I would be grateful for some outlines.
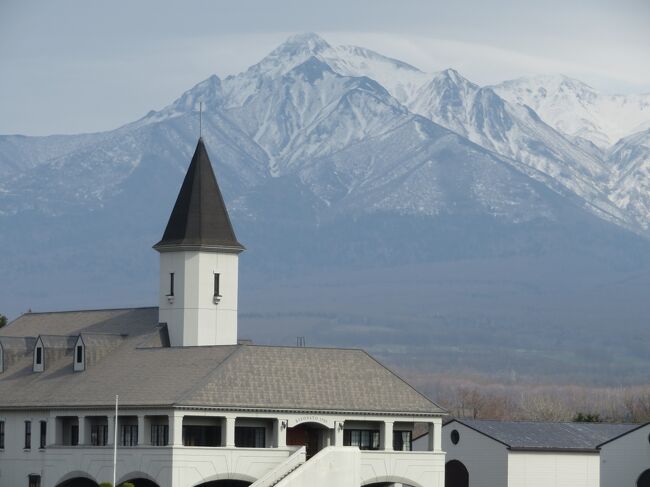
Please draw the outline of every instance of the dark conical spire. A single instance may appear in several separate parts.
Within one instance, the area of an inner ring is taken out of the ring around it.
[[[154,247],[157,251],[174,250],[221,250],[237,252],[245,249],[237,240],[227,210],[202,138],[200,138],[180,190],[162,239]]]

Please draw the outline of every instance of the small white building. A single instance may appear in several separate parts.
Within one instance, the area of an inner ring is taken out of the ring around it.
[[[295,347],[257,346],[238,342],[237,329],[238,256],[245,248],[237,241],[203,141],[199,141],[165,231],[155,248],[160,254],[160,297],[159,307],[24,314],[0,330],[0,487],[94,487],[113,478],[113,447],[117,442],[117,484],[129,481],[140,487],[321,487],[403,483],[417,487],[444,487],[444,453],[440,447],[443,410],[362,350]],[[411,436],[416,424],[427,427],[431,439],[425,451],[411,451]],[[119,415],[114,414],[115,395],[120,395]]]
[[[443,426],[443,450],[447,452],[445,487],[650,487],[650,424],[563,423],[515,421],[465,420],[452,420]],[[414,449],[420,448],[427,439],[426,434],[414,441]]]

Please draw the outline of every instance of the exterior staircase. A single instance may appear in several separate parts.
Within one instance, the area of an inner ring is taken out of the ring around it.
[[[298,449],[283,462],[253,483],[250,487],[273,487],[306,462],[306,448],[303,446]]]

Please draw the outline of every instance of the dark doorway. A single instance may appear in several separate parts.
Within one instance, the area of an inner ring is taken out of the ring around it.
[[[648,469],[643,472],[639,477],[637,481],[637,487],[650,487],[650,469]]]
[[[292,446],[306,446],[306,458],[311,458],[328,444],[328,438],[329,430],[321,425],[313,423],[304,423],[292,428],[288,428],[287,433],[287,445]]]
[[[97,483],[87,478],[79,477],[77,478],[70,479],[57,485],[57,487],[98,487]]]
[[[469,474],[467,469],[464,464],[457,460],[453,460],[446,463],[445,468],[445,487],[469,487]]]
[[[138,478],[134,479],[131,479],[124,482],[125,483],[130,483],[132,484],[136,487],[160,487],[158,484],[148,479]]]

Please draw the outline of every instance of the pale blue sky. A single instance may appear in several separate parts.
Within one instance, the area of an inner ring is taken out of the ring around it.
[[[0,134],[14,133],[33,134],[70,133],[106,130],[134,120],[152,109],[161,108],[197,82],[214,73],[222,76],[240,71],[255,62],[292,33],[315,31],[332,44],[358,44],[414,64],[427,72],[453,67],[478,84],[488,84],[525,75],[561,73],[576,77],[605,92],[650,92],[650,2],[646,0],[553,0],[537,1],[509,0],[478,1],[392,0],[330,0],[317,2],[309,0],[198,1],[132,0],[0,0]]]

